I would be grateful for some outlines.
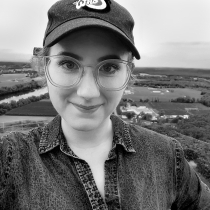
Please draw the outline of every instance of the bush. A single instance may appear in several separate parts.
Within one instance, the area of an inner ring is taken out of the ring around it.
[[[19,100],[18,102],[17,100],[17,107],[20,107],[24,105],[23,101]]]
[[[11,104],[11,108],[13,109],[17,107],[17,102],[13,100],[9,103]]]
[[[0,133],[4,133],[4,130],[1,126],[0,129]]]
[[[9,111],[10,110],[12,109],[11,105],[8,103],[2,103],[1,105],[0,103],[0,108],[4,109]]]
[[[0,108],[0,115],[2,115],[6,113],[8,111],[5,109]]]
[[[35,102],[36,100],[36,96],[32,96],[28,98],[31,102]]]
[[[1,87],[0,90],[0,95],[4,95],[6,94],[18,92],[25,91],[31,91],[33,90],[42,87],[35,81],[31,81],[30,83],[20,84],[15,85],[11,87]]]
[[[205,160],[198,159],[197,162],[197,169],[199,173],[207,179],[209,180],[210,178],[210,163]]]
[[[4,103],[0,104],[0,115],[2,115],[6,113],[8,111],[12,109],[26,105],[32,103],[30,102],[34,102],[44,99],[49,99],[49,94],[47,93],[45,94],[43,94],[39,96],[32,96],[28,98],[24,99],[21,99],[18,101],[17,102],[13,100],[9,103]]]
[[[196,160],[199,156],[194,150],[188,149],[184,149],[185,158],[189,161]]]

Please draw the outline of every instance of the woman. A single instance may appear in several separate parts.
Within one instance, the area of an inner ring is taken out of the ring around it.
[[[0,192],[0,209],[37,209],[106,210],[110,209],[153,210],[183,209],[187,210],[210,209],[210,193],[208,187],[203,184],[184,158],[183,151],[179,143],[175,140],[137,126],[127,124],[116,116],[112,114],[118,104],[129,81],[133,66],[133,56],[140,60],[140,55],[135,47],[132,32],[134,23],[132,18],[125,8],[113,1],[84,1],[62,0],[53,5],[48,12],[49,20],[44,39],[44,46],[41,58],[44,62],[48,88],[51,101],[59,115],[45,127],[33,129],[27,134],[16,132],[2,138],[0,150],[0,169],[1,173]]]

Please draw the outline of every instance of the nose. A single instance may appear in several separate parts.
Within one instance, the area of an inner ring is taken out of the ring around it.
[[[77,95],[86,99],[88,99],[95,98],[100,96],[100,93],[99,88],[96,82],[92,71],[90,70],[92,69],[86,69],[84,72],[83,76],[78,86],[77,91]]]

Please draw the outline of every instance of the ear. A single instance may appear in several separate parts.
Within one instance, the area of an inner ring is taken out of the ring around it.
[[[131,67],[131,71],[132,71],[135,69],[135,65],[132,61],[131,65],[130,69]]]

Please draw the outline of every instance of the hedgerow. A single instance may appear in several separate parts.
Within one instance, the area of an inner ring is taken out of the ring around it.
[[[29,104],[33,102],[39,101],[43,99],[49,99],[49,95],[50,94],[46,93],[44,94],[43,94],[39,96],[32,96],[25,99],[21,99],[17,101],[12,100],[11,102],[7,103],[5,102],[0,104],[0,115],[2,115],[7,114],[5,113],[15,108],[21,107],[25,105]]]

